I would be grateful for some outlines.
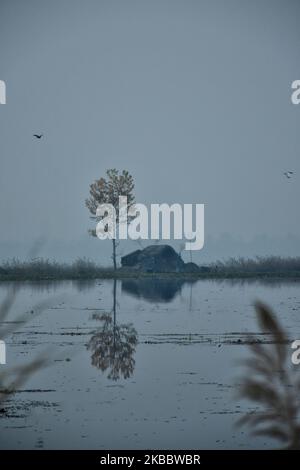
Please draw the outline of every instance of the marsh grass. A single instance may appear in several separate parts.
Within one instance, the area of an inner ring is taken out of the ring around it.
[[[257,257],[253,259],[241,258],[230,258],[229,260],[221,261],[200,267],[199,271],[195,272],[186,272],[178,273],[174,272],[150,273],[132,269],[130,270],[122,268],[115,270],[109,267],[101,266],[86,258],[79,258],[71,263],[58,263],[57,261],[41,258],[33,258],[27,261],[21,261],[17,259],[11,259],[0,264],[0,281],[21,280],[19,281],[29,280],[33,281],[44,280],[73,280],[123,278],[148,278],[159,277],[163,278],[206,279],[222,279],[275,278],[282,279],[287,278],[300,279],[300,257],[293,258],[274,257]]]
[[[238,273],[242,275],[261,274],[294,275],[296,276],[300,274],[300,257],[289,257],[285,258],[278,256],[272,256],[258,257],[260,256],[253,258],[230,258],[224,261],[217,261],[214,266],[211,264],[211,268],[217,272],[220,272],[224,274],[231,274]]]
[[[34,258],[27,261],[21,261],[17,259],[8,260],[0,265],[0,280],[19,280],[60,279],[89,279],[96,278],[104,270],[88,259],[78,259],[70,264],[57,262],[52,260],[40,258]],[[109,268],[106,269],[110,272]]]
[[[49,351],[45,352],[38,356],[26,364],[13,367],[6,365],[1,366],[0,375],[0,403],[6,399],[16,391],[38,370],[49,365]],[[8,337],[16,331],[20,325],[26,323],[28,320],[28,314],[25,313],[20,315],[12,322],[8,321],[9,314],[12,310],[15,301],[20,287],[18,285],[14,285],[8,292],[0,305],[0,339],[5,341]],[[35,305],[32,311],[31,319],[39,315],[51,304],[48,300]]]
[[[249,337],[250,357],[243,361],[245,372],[239,390],[239,397],[249,400],[258,406],[260,410],[245,415],[238,421],[238,425],[248,425],[253,435],[269,437],[280,441],[281,445],[289,449],[300,449],[300,427],[299,423],[300,411],[299,399],[300,389],[299,375],[292,364],[288,335],[280,324],[275,315],[269,307],[257,301],[255,306],[258,321],[261,331],[270,335],[269,344],[262,344],[253,336]]]

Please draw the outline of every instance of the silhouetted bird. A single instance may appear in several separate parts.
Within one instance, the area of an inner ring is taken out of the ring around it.
[[[288,171],[283,173],[289,180],[291,178],[294,173],[293,171]]]
[[[34,134],[33,136],[37,138],[37,139],[41,139],[43,135],[44,134]]]

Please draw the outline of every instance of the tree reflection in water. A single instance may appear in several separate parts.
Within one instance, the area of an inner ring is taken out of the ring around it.
[[[116,280],[114,280],[113,289],[113,308],[110,313],[94,314],[93,318],[102,322],[102,326],[95,331],[87,345],[87,349],[92,351],[91,359],[92,365],[104,372],[108,370],[108,379],[114,380],[118,380],[123,377],[125,379],[129,378],[133,373],[135,365],[135,361],[134,356],[137,343],[137,332],[131,323],[123,324],[117,324],[116,319]]]

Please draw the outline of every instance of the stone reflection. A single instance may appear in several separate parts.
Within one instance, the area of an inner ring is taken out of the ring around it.
[[[193,281],[187,281],[183,279],[167,279],[156,278],[152,279],[130,279],[122,280],[122,291],[133,296],[137,298],[142,298],[150,302],[171,302],[181,291],[183,285],[187,282],[191,285],[193,284]]]
[[[137,332],[131,323],[121,324],[117,324],[116,317],[116,310],[117,306],[116,295],[116,287],[117,281],[114,279],[113,288],[113,307],[110,313],[93,314],[93,318],[98,320],[102,323],[101,327],[94,331],[92,336],[86,347],[92,352],[91,359],[92,365],[96,367],[103,372],[108,371],[107,378],[115,381],[121,378],[127,379],[133,374],[135,363],[134,356],[138,340],[137,337]]]

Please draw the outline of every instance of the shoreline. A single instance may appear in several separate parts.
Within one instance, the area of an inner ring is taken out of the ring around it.
[[[253,272],[249,273],[241,272],[231,272],[191,273],[161,272],[152,273],[132,271],[125,271],[118,270],[115,272],[111,270],[104,270],[101,272],[90,274],[64,274],[60,275],[40,274],[14,274],[10,273],[4,274],[0,274],[0,283],[15,281],[41,281],[96,280],[102,279],[106,280],[113,279],[119,280],[128,279],[144,280],[149,279],[180,280],[192,281],[203,280],[267,280],[282,281],[286,280],[296,282],[300,282],[300,272]]]

